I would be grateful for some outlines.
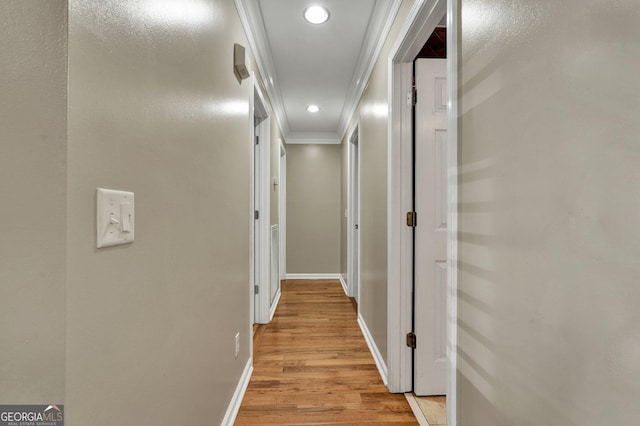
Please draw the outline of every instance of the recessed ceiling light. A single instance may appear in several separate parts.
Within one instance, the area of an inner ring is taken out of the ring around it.
[[[326,22],[329,18],[329,11],[321,6],[311,6],[304,11],[304,18],[309,22],[313,24],[320,24]]]
[[[307,111],[314,113],[319,112],[320,108],[316,105],[310,105],[307,107]]]

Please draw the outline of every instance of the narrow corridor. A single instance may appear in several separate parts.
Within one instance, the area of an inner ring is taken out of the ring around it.
[[[239,425],[275,424],[279,425],[322,424],[398,424],[417,425],[416,420],[403,394],[390,394],[381,379],[357,323],[357,317],[350,299],[345,294],[337,280],[289,281],[283,281],[281,300],[273,321],[262,329],[255,342],[254,372],[235,423]]]

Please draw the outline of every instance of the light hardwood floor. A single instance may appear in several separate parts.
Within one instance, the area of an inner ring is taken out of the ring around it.
[[[415,401],[414,413],[418,417],[422,416],[423,419],[421,424],[426,424],[429,426],[447,426],[446,417],[446,396],[433,396],[419,397],[412,394],[407,394],[407,399]]]
[[[254,372],[236,420],[235,425],[284,425],[329,424],[355,425],[372,424],[414,425],[418,424],[403,394],[390,394],[381,379],[357,323],[356,315],[350,300],[345,295],[339,282],[335,280],[301,281],[283,281],[280,304],[272,322],[258,330],[255,340]]]

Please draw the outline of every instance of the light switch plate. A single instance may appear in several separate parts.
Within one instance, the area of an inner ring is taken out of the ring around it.
[[[129,192],[98,188],[97,191],[97,220],[96,224],[97,236],[97,248],[99,248],[130,243],[134,241],[134,192]]]

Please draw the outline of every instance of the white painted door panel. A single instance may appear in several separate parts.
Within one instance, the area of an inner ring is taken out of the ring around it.
[[[414,361],[414,392],[418,395],[446,395],[446,329],[447,255],[446,248],[447,226],[447,161],[446,142],[447,138],[446,59],[418,59],[416,63],[416,85],[417,89],[415,163],[415,203],[417,215],[415,246],[415,321],[416,346]]]

